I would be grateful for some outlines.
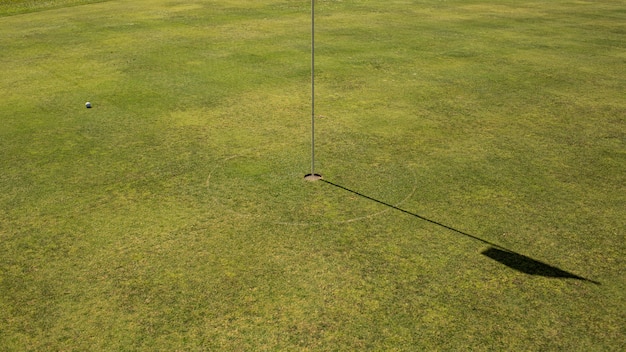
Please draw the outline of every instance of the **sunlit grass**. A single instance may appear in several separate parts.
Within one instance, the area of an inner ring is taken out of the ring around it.
[[[624,338],[624,232],[626,141],[624,86],[626,8],[621,2],[318,1],[316,23],[316,169],[331,183],[303,181],[310,168],[310,3],[303,1],[145,1],[104,1],[75,7],[84,1],[0,2],[0,299],[0,347],[11,350],[621,350]],[[491,243],[592,281],[528,275],[481,255]]]

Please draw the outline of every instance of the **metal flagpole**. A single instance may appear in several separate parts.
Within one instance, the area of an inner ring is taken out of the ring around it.
[[[311,138],[312,143],[311,152],[311,174],[314,174],[314,146],[315,146],[314,142],[315,132],[314,134],[315,116],[315,81],[314,77],[315,69],[315,54],[314,56],[315,48],[315,31],[314,8],[314,0],[311,0],[311,133],[312,131]]]
[[[321,175],[315,173],[315,59],[314,61],[315,53],[315,14],[314,6],[315,0],[311,0],[311,173],[306,175],[304,179],[313,181],[321,179]]]

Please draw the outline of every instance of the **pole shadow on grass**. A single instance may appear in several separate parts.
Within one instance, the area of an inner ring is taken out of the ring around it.
[[[320,179],[325,183],[349,192],[364,198],[436,225],[491,246],[481,253],[487,257],[518,271],[531,275],[541,276],[555,278],[563,278],[580,280],[589,282],[600,286],[600,282],[594,281],[531,258],[491,242],[452,227],[430,219],[390,204],[368,196],[324,179]]]

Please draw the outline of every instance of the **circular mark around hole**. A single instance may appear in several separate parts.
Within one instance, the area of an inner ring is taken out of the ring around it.
[[[416,190],[416,175],[404,165],[390,162],[352,163],[341,162],[324,170],[324,178],[315,182],[306,181],[302,176],[302,164],[287,157],[282,158],[259,156],[230,156],[218,162],[206,181],[207,190],[214,199],[217,206],[236,216],[250,218],[255,218],[277,224],[290,225],[310,225],[334,223],[344,223],[365,220],[392,210],[389,205],[397,207],[413,196]]]

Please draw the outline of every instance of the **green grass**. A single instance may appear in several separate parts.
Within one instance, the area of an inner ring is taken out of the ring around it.
[[[91,3],[104,2],[109,0],[0,0],[0,17],[45,10],[87,4]]]
[[[273,350],[439,350],[622,351],[626,346],[626,280],[625,273],[626,163],[626,4],[622,1],[317,1],[316,6],[316,169],[327,180],[353,192],[322,182],[305,182],[302,176],[310,171],[310,2],[273,0],[147,1],[0,1],[0,351]],[[490,246],[473,236],[595,282],[525,274],[480,254]]]

